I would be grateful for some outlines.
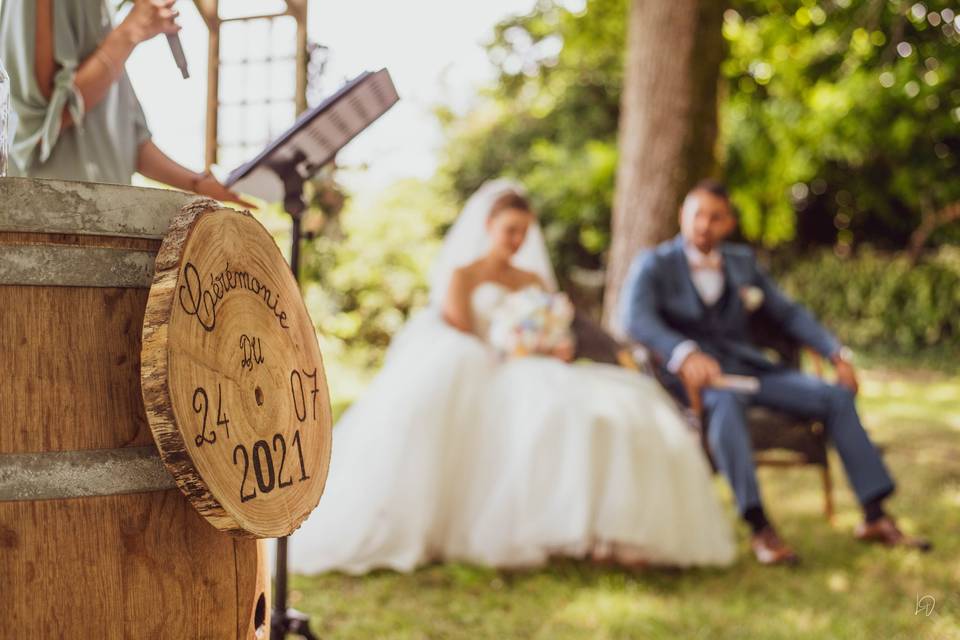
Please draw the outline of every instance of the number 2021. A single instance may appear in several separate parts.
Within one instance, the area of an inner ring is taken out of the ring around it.
[[[272,446],[265,440],[257,440],[249,453],[243,444],[238,444],[233,451],[233,462],[235,466],[243,462],[243,477],[240,488],[241,503],[256,498],[258,492],[251,486],[248,492],[247,487],[250,468],[252,465],[254,480],[261,493],[269,493],[276,488],[281,489],[292,485],[294,481],[293,476],[288,472],[284,477],[287,452],[287,445],[282,434],[278,433],[272,437]],[[299,481],[310,479],[305,468],[299,429],[295,433],[291,445],[297,449],[300,471]],[[279,465],[275,468],[273,456],[276,452],[280,456]]]

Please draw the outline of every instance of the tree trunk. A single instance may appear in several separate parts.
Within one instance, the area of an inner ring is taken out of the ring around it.
[[[724,52],[721,24],[726,3],[720,0],[632,0],[629,17],[627,50],[619,129],[619,160],[613,211],[611,248],[608,263],[604,304],[604,323],[616,331],[616,311],[620,290],[631,261],[640,249],[653,246],[676,233],[679,205],[687,190],[700,179],[709,175],[715,169],[714,150],[717,133],[717,97],[719,68]]]

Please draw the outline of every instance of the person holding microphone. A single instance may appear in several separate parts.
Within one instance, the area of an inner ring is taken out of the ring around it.
[[[114,28],[107,0],[4,0],[0,8],[0,56],[10,77],[11,106],[20,120],[10,150],[9,175],[124,184],[130,184],[134,172],[176,188],[251,207],[208,172],[196,173],[171,160],[154,144],[143,111],[123,66],[136,46],[160,34],[177,34],[175,0],[133,0],[133,6],[121,23]]]

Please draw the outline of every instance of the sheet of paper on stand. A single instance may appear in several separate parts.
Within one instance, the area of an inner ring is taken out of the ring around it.
[[[375,72],[366,72],[349,82],[334,94],[299,117],[294,125],[253,159],[231,172],[225,183],[238,191],[271,202],[284,199],[284,183],[278,175],[293,162],[301,175],[307,177],[332,160],[337,152],[368,126],[388,110],[400,99],[388,70],[382,69]]]
[[[724,389],[746,393],[758,393],[760,386],[758,378],[750,376],[724,374],[715,380],[711,386],[718,389]]]

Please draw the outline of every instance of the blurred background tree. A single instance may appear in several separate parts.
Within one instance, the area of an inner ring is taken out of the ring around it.
[[[678,228],[677,211],[687,191],[699,180],[716,172],[714,152],[717,136],[718,74],[724,50],[721,28],[725,3],[717,0],[677,0],[667,3],[656,0],[631,0],[628,16],[628,31],[618,139],[619,158],[611,225],[611,243],[606,264],[605,292],[603,298],[603,319],[608,326],[616,330],[619,293],[630,266],[639,250],[653,246],[675,235]]]
[[[722,65],[719,160],[741,211],[745,238],[769,247],[872,244],[891,249],[905,248],[925,215],[933,215],[960,199],[960,183],[954,178],[960,146],[960,23],[950,1],[915,3],[898,0],[735,0],[723,15],[722,31],[729,51]],[[559,2],[543,0],[531,14],[502,21],[487,51],[500,74],[475,110],[461,117],[442,112],[450,134],[442,172],[461,199],[489,177],[505,172],[526,181],[539,205],[563,276],[569,277],[572,266],[599,268],[609,243],[609,222],[627,12],[626,0],[592,0],[576,13]],[[960,239],[955,226],[931,234],[934,245]]]

